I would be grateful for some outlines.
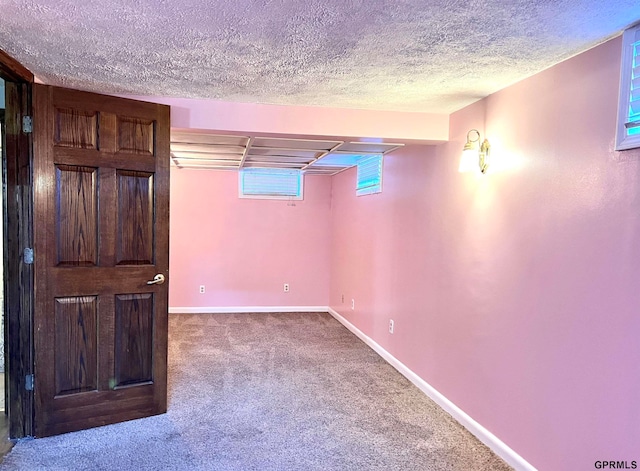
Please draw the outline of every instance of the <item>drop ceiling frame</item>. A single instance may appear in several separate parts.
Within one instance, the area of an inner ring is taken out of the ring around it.
[[[387,154],[403,146],[405,144],[352,141],[333,139],[304,139],[279,137],[221,135],[189,131],[171,131],[171,158],[174,166],[181,168],[212,169],[219,170],[237,170],[254,167],[300,170],[306,174],[327,175],[334,175],[355,165],[357,161],[374,155]]]

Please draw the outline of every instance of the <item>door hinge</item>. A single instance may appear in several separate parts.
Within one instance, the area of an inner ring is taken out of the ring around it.
[[[29,374],[25,376],[25,389],[28,391],[33,391],[34,389],[34,376],[33,374]]]
[[[34,252],[32,248],[25,248],[23,252],[23,260],[25,264],[33,264],[34,260]]]
[[[32,118],[31,116],[23,116],[22,119],[22,132],[27,134],[32,133],[33,129],[33,125]]]

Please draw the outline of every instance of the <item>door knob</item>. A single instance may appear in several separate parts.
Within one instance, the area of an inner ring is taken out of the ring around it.
[[[156,274],[153,280],[147,282],[148,285],[161,284],[162,284],[165,282],[165,278],[163,274]]]

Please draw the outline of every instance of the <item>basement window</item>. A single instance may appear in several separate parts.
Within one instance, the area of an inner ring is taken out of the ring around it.
[[[625,31],[623,35],[623,40],[618,117],[616,140],[616,150],[622,150],[640,147],[640,24]]]
[[[361,196],[382,192],[382,179],[383,159],[382,155],[377,155],[375,156],[363,159],[357,162],[357,180],[356,195]]]
[[[303,200],[303,175],[301,171],[297,170],[274,169],[264,168],[246,168],[239,171],[239,198],[272,199]]]

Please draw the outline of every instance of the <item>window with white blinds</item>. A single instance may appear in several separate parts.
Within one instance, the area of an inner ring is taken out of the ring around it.
[[[625,31],[623,35],[623,41],[621,75],[618,122],[616,138],[616,150],[622,150],[640,147],[640,24]]]
[[[357,162],[357,180],[356,195],[359,196],[376,193],[380,193],[382,190],[382,179],[383,159],[382,155],[377,155],[372,157],[363,159]]]
[[[239,198],[246,198],[273,199],[303,200],[303,175],[301,171],[295,170],[274,169],[260,168],[247,168],[239,171]]]

